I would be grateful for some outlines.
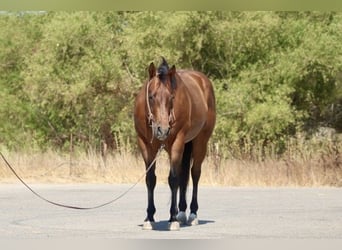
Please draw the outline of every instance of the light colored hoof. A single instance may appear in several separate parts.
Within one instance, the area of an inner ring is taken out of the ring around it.
[[[181,211],[177,214],[176,218],[178,222],[182,225],[187,223],[187,220],[186,213],[182,211]]]
[[[168,228],[170,231],[179,231],[180,229],[180,223],[177,221],[172,221],[174,222],[170,222]]]
[[[198,225],[199,223],[198,219],[196,214],[192,213],[189,215],[189,216],[187,224],[193,226]]]
[[[145,221],[143,224],[143,225],[142,229],[145,230],[153,230],[154,228],[155,223],[150,221]]]

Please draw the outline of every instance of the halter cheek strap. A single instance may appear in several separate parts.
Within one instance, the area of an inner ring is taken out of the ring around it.
[[[148,115],[147,114],[148,123],[150,126],[151,128],[152,126],[152,124],[154,120],[154,117],[152,113],[149,101],[149,96],[148,91],[151,81],[152,80],[150,80],[147,85],[146,90],[146,100]]]

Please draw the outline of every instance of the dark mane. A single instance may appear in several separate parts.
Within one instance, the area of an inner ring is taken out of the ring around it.
[[[164,83],[166,82],[164,81],[166,81],[169,69],[168,63],[166,61],[164,57],[162,57],[162,63],[159,65],[158,69],[157,73],[158,71],[158,76],[160,80]]]

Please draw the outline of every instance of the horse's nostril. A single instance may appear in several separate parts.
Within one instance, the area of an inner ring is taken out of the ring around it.
[[[160,135],[158,136],[162,135],[162,130],[160,126],[158,126],[157,129],[157,135]]]

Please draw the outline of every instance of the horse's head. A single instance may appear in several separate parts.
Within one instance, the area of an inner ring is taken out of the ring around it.
[[[176,70],[174,65],[170,70],[165,58],[163,60],[157,70],[152,62],[149,67],[149,80],[146,86],[146,99],[148,116],[149,122],[152,128],[153,134],[154,137],[161,141],[166,140],[169,135],[171,131],[172,124],[174,123],[175,119],[173,108],[174,96],[175,91],[176,87]]]

